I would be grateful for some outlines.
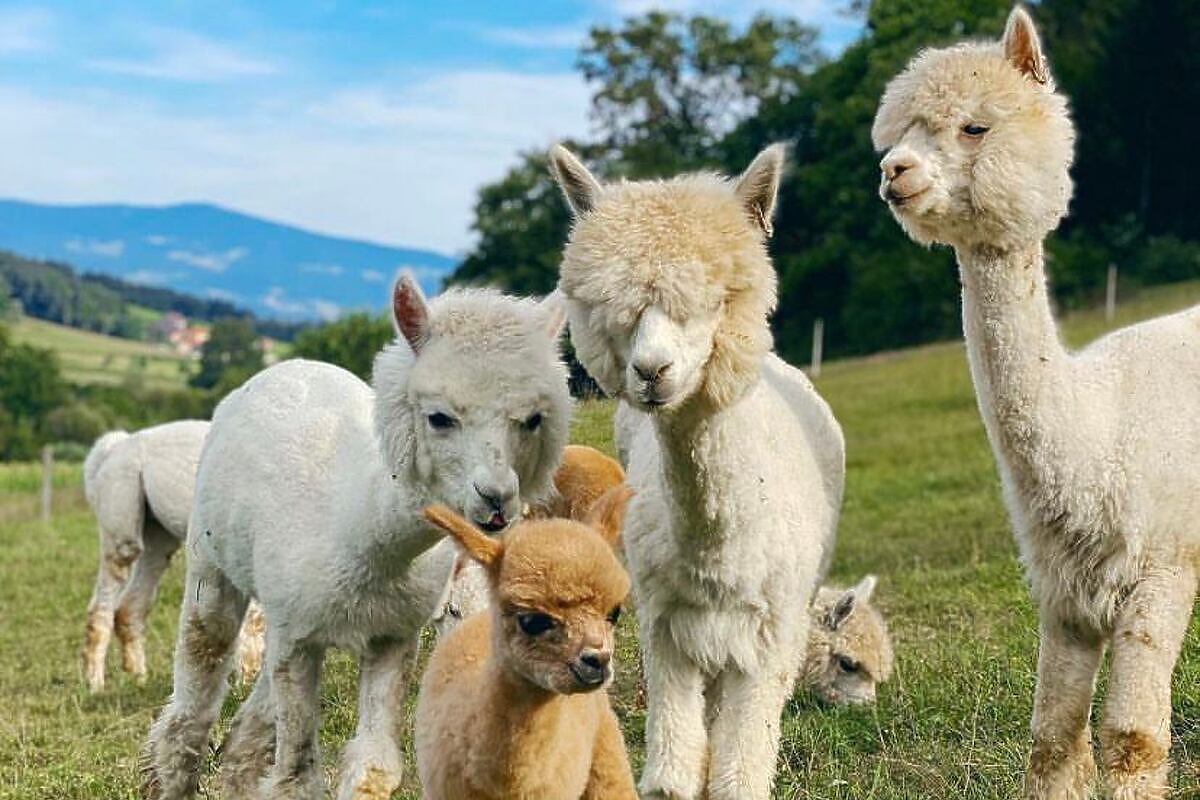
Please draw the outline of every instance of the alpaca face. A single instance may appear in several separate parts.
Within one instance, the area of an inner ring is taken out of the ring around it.
[[[510,675],[540,689],[560,695],[600,690],[611,682],[615,626],[631,583],[613,550],[630,491],[622,485],[604,494],[592,507],[586,524],[563,519],[529,520],[516,525],[499,540],[487,537],[445,508],[426,509],[426,518],[457,539],[465,554],[484,567],[494,601],[493,647],[499,664]]]
[[[964,44],[949,48],[922,52],[886,88],[872,131],[875,147],[883,152],[880,194],[906,232],[919,243],[947,243],[956,247],[988,246],[1005,250],[1042,240],[1066,212],[1072,186],[1069,177],[1074,135],[1064,97],[1055,93],[1032,20],[1019,8],[1012,13],[1004,38],[997,44]]]
[[[559,288],[566,295],[573,342],[581,363],[605,390],[646,411],[672,410],[698,394],[718,405],[729,403],[757,379],[759,364],[771,342],[766,318],[774,303],[775,277],[765,250],[764,234],[768,233],[783,160],[782,147],[765,150],[736,182],[705,173],[667,180],[601,185],[575,157],[560,147],[550,154],[553,170],[577,218],[562,259]]]
[[[819,663],[805,665],[813,690],[825,701],[834,704],[867,704],[875,702],[877,685],[890,679],[893,666],[893,653],[890,635],[882,615],[869,601],[876,583],[874,576],[868,576],[855,586],[843,591],[826,588],[820,590],[814,604],[814,624],[823,629],[815,634],[823,645],[810,652],[810,659],[817,659]]]
[[[558,357],[556,339],[562,324],[562,314],[489,291],[449,291],[427,306],[413,283],[403,288],[398,284],[394,303],[397,328],[404,339],[386,349],[376,361],[377,423],[387,456],[398,466],[407,462],[418,481],[429,489],[433,497],[452,506],[485,531],[499,531],[518,518],[524,500],[545,495],[567,438],[570,408],[565,369]]]

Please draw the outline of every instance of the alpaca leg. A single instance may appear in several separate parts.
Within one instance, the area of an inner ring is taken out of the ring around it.
[[[1095,773],[1089,725],[1089,717],[1097,673],[1104,649],[1103,642],[1097,637],[1084,637],[1066,628],[1043,610],[1040,628],[1040,644],[1032,729],[1033,742],[1025,783],[1025,796],[1030,800],[1083,800],[1089,796]]]
[[[93,594],[88,606],[84,648],[82,655],[84,676],[90,690],[96,693],[105,687],[105,661],[113,627],[115,609],[122,590],[129,578],[130,565],[135,562],[140,554],[140,545],[136,550],[125,547],[116,547],[112,539],[102,530],[101,541],[100,564]]]
[[[160,580],[180,542],[156,521],[147,519],[144,532],[144,550],[134,566],[132,577],[123,592],[114,619],[116,634],[122,645],[123,659],[123,668],[141,682],[146,674],[144,647],[144,634],[147,616],[155,598]]]
[[[243,685],[250,684],[261,670],[264,656],[266,623],[263,613],[257,602],[251,600],[237,640],[235,662],[237,666],[238,676]]]
[[[1155,800],[1168,796],[1171,698],[1171,678],[1191,616],[1197,585],[1197,575],[1188,568],[1152,573],[1144,578],[1120,609],[1112,642],[1111,676],[1100,735],[1107,780],[1113,800]]]
[[[399,745],[403,733],[405,700],[416,649],[416,640],[405,642],[373,642],[360,660],[359,699],[358,705],[359,719],[356,734],[345,748],[338,795],[339,800],[386,800],[400,783],[403,760]]]
[[[637,794],[619,724],[611,709],[607,709],[601,721],[593,753],[588,784],[581,800],[637,800]]]
[[[742,799],[767,800],[771,795],[779,743],[781,714],[794,682],[795,667],[789,664],[769,662],[762,671],[750,674],[730,669],[721,674],[714,687],[712,701],[715,705],[711,712],[710,748],[711,754],[707,783],[710,800],[729,800]]]
[[[273,663],[271,678],[276,736],[275,760],[263,784],[262,797],[266,800],[314,800],[322,796],[322,776],[317,738],[319,721],[319,682],[324,650],[303,646],[292,646]]]
[[[221,771],[223,796],[229,800],[251,800],[257,797],[259,788],[273,761],[276,747],[275,714],[272,698],[271,669],[270,665],[259,673],[250,694],[235,716],[223,746]]]
[[[643,797],[649,800],[692,800],[700,797],[703,786],[707,747],[707,735],[705,724],[704,678],[698,667],[676,648],[669,635],[645,636],[644,654],[646,663],[648,702],[646,720],[646,759],[639,787]]]
[[[201,763],[211,728],[218,717],[227,688],[226,679],[230,668],[233,645],[247,601],[215,567],[207,564],[199,553],[193,552],[189,565],[175,654],[173,692],[167,705],[152,725],[146,747],[143,796],[155,800],[172,800],[194,796],[198,786]]]

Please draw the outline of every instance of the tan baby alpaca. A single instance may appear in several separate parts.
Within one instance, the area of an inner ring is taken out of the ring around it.
[[[609,704],[606,688],[611,681],[615,623],[631,583],[612,550],[631,491],[619,486],[598,499],[586,523],[557,519],[523,521],[499,539],[489,538],[443,505],[426,508],[425,518],[451,535],[486,570],[493,597],[492,607],[471,617],[439,643],[424,674],[417,706],[415,739],[418,769],[427,800],[633,800],[637,795],[617,720]]]

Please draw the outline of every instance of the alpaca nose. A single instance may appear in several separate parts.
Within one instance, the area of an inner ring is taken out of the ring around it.
[[[654,383],[658,381],[666,375],[673,363],[669,361],[664,362],[647,360],[641,360],[633,363],[633,368],[638,377],[646,383]]]
[[[590,648],[582,650],[574,669],[576,676],[583,685],[590,686],[597,686],[603,683],[608,677],[608,670],[611,659],[611,653]]]
[[[902,174],[916,166],[916,160],[912,153],[907,151],[903,152],[893,152],[888,154],[880,163],[880,167],[888,181],[894,180]]]
[[[498,512],[503,512],[508,502],[515,498],[517,486],[505,482],[501,484],[489,484],[481,485],[477,483],[473,484],[476,492],[491,508]]]

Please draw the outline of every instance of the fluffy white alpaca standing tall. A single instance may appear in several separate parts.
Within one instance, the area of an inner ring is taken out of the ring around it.
[[[147,616],[156,596],[158,585],[175,551],[185,539],[194,490],[196,469],[209,422],[196,420],[184,420],[156,426],[130,434],[124,431],[110,431],[95,442],[83,464],[84,492],[98,523],[100,563],[94,592],[88,608],[85,642],[82,655],[85,680],[93,693],[104,687],[106,654],[113,629],[122,645],[122,667],[139,681],[145,678],[144,634]],[[239,638],[240,675],[247,680],[257,672],[262,646],[261,635],[256,635],[256,618],[249,618]]]
[[[1076,354],[1061,345],[1047,296],[1041,241],[1067,211],[1074,132],[1063,96],[1056,93],[1032,20],[1017,7],[999,44],[969,44],[923,52],[887,87],[872,132],[877,148],[885,151],[881,192],[904,229],[920,243],[947,243],[956,249],[963,286],[963,319],[971,371],[983,420],[1000,468],[1007,505],[1040,614],[1040,651],[1026,792],[1030,798],[1085,798],[1095,773],[1088,723],[1097,671],[1107,644],[1112,650],[1111,674],[1100,734],[1110,792],[1118,800],[1165,796],[1170,742],[1171,676],[1194,605],[1200,561],[1200,308],[1119,330]]]
[[[195,792],[202,753],[221,706],[230,645],[248,598],[257,596],[267,616],[267,654],[260,678],[235,719],[223,750],[226,797],[315,798],[323,793],[317,740],[319,675],[325,650],[335,645],[360,657],[359,726],[344,755],[339,798],[387,798],[398,783],[402,761],[399,743],[407,677],[420,630],[444,591],[454,551],[419,514],[429,503],[445,503],[486,530],[500,530],[519,514],[522,501],[546,494],[567,437],[570,408],[566,377],[556,346],[562,311],[486,290],[451,290],[427,305],[411,277],[404,276],[393,291],[394,319],[402,338],[382,351],[374,364],[374,390],[343,369],[315,362],[288,361],[261,372],[220,404],[201,460],[189,544],[188,574],[176,653],[174,690],[170,703],[152,727],[148,744],[147,795],[175,799]]]
[[[572,337],[581,362],[604,389],[638,411],[621,413],[622,425],[639,427],[617,434],[628,457],[628,483],[637,491],[626,517],[623,540],[634,584],[648,687],[647,746],[641,791],[648,798],[768,798],[775,769],[781,712],[803,657],[809,625],[808,605],[833,549],[845,473],[841,429],[805,376],[773,355],[767,317],[775,301],[775,276],[765,247],[784,158],[782,146],[765,149],[737,181],[703,173],[667,180],[601,185],[576,158],[560,146],[551,153],[552,166],[577,218],[562,261],[560,288],[567,298]]]

